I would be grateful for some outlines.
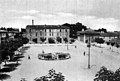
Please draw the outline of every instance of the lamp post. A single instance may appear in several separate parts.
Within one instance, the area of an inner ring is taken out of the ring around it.
[[[87,48],[88,46],[88,69],[90,69],[90,49],[91,45],[90,41],[90,37],[89,35],[88,43]]]
[[[88,51],[88,69],[90,69],[90,53],[91,41],[90,37],[93,36],[100,35],[100,33],[93,31],[95,30],[87,29],[89,30],[78,32],[78,33],[83,35],[87,35],[89,37],[88,40],[88,45],[87,43]]]

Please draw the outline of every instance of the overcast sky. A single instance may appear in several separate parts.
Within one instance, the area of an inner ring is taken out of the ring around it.
[[[19,28],[25,28],[27,24],[28,25],[31,24],[31,20],[33,19],[35,20],[35,24],[39,25],[44,24],[56,24],[73,23],[80,22],[87,26],[88,27],[93,28],[91,29],[105,28],[110,31],[120,31],[120,0],[0,0],[0,26],[10,27]]]

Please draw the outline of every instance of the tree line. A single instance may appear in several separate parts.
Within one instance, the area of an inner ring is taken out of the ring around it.
[[[86,26],[79,22],[75,23],[77,24],[72,24],[66,23],[62,24],[62,26],[66,26],[70,28],[70,37],[73,38],[77,38],[77,33],[78,31],[87,30],[88,29],[87,26]],[[99,32],[101,32],[102,31],[106,33],[107,31],[108,30],[104,28],[100,28],[100,29],[94,31]]]
[[[16,38],[2,41],[0,45],[0,63],[5,62],[6,65],[6,62],[9,58],[9,61],[12,61],[14,58],[15,53],[14,53],[19,47],[24,46],[22,45],[28,43],[29,40],[28,39],[21,36],[18,37],[17,35]]]

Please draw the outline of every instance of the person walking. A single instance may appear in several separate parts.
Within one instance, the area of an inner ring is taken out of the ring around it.
[[[85,57],[85,50],[83,54]]]
[[[30,59],[30,56],[28,54],[28,59]]]
[[[76,48],[77,48],[76,44],[75,47]]]

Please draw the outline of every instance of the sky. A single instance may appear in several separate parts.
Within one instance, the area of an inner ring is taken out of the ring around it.
[[[79,22],[88,27],[94,29],[105,28],[109,31],[120,31],[120,0],[0,0],[0,27],[6,27],[21,28],[25,28],[27,24],[28,25],[29,25],[33,24],[31,23],[32,19],[34,20],[34,24],[36,25],[53,24],[59,25],[61,24],[68,23],[72,24],[78,22]]]

